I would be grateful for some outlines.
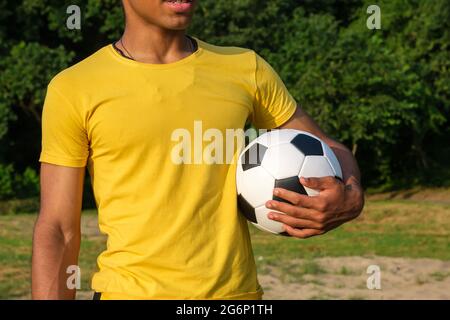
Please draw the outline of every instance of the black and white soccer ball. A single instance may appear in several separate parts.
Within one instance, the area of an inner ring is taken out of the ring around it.
[[[238,198],[238,205],[241,213],[259,229],[277,234],[283,234],[282,223],[268,219],[267,215],[271,210],[265,207],[265,203],[272,199],[287,202],[283,199],[273,196],[274,187],[284,188],[302,194],[312,196],[318,195],[318,191],[302,186],[299,177],[316,177],[333,176],[342,180],[342,173],[340,165],[335,155],[328,145],[314,135],[303,131],[288,129],[281,129],[264,133],[251,142],[242,152],[238,158],[236,179]]]

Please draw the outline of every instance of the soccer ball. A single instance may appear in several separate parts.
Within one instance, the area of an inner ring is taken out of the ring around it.
[[[273,196],[274,187],[284,188],[304,195],[315,196],[318,191],[302,186],[299,181],[299,177],[316,177],[333,176],[342,180],[342,170],[335,155],[328,145],[312,134],[303,131],[288,129],[272,130],[263,134],[254,140],[243,150],[238,159],[236,178],[238,201],[238,206],[242,214],[259,229],[276,234],[285,234],[282,227],[282,223],[268,219],[267,215],[271,210],[264,206],[267,201],[273,199],[279,201],[288,202],[283,199]]]

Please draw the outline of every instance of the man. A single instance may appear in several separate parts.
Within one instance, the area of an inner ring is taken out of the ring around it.
[[[98,257],[99,272],[93,276],[92,287],[104,299],[261,299],[262,291],[258,283],[246,220],[237,212],[235,184],[235,164],[173,163],[173,132],[181,128],[193,133],[194,122],[201,121],[204,129],[242,129],[248,119],[258,128],[291,128],[308,131],[320,137],[333,148],[342,166],[344,178],[343,183],[331,177],[300,180],[305,186],[320,190],[318,197],[309,197],[285,190],[273,190],[276,195],[293,204],[269,201],[266,206],[287,214],[269,213],[270,218],[284,223],[286,232],[294,237],[305,238],[322,234],[358,216],[364,205],[357,163],[347,148],[327,137],[307,114],[297,105],[277,75],[264,60],[251,50],[231,47],[218,47],[184,35],[194,11],[195,1],[124,0],[126,27],[122,38],[98,51],[83,61],[57,75],[49,84],[43,112],[43,135],[41,161],[41,207],[34,234],[32,270],[32,293],[34,299],[72,299],[76,293],[66,287],[68,265],[77,265],[80,242],[80,214],[85,166],[89,169],[98,210],[100,230],[108,235],[107,249]]]

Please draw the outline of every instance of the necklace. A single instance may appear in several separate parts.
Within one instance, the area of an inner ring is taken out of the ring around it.
[[[126,51],[127,55],[124,54],[122,50],[120,50],[114,43],[114,48],[123,56],[130,59],[135,61],[135,60],[131,54],[124,45],[122,37],[121,37],[119,41],[119,42],[124,50]],[[188,40],[190,51],[192,54],[195,51],[193,41],[191,38],[186,36],[187,41]]]
[[[135,60],[128,50],[127,49],[123,43],[122,36],[120,39],[120,43],[121,45],[127,53],[132,60]]]

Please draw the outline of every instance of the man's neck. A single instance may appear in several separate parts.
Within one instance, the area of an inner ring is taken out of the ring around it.
[[[128,55],[133,59],[140,62],[156,64],[163,64],[175,62],[188,56],[193,52],[189,40],[186,36],[184,30],[177,31],[171,30],[165,30],[153,25],[127,25],[121,40],[117,43],[117,47]]]

